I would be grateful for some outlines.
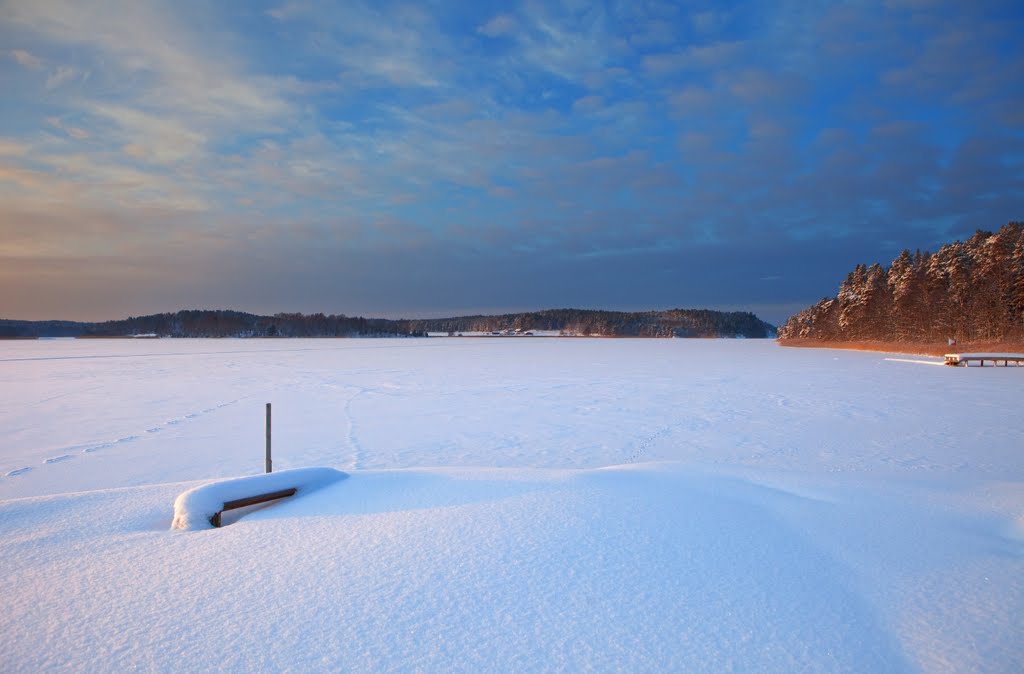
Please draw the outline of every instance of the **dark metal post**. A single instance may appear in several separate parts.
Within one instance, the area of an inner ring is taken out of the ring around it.
[[[265,462],[265,473],[272,473],[271,445],[271,403],[267,402],[266,405],[266,439]]]

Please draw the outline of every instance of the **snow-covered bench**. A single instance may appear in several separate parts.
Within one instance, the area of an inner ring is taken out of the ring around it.
[[[186,530],[207,529],[221,526],[221,515],[224,511],[253,505],[308,492],[348,477],[348,473],[325,467],[317,467],[290,470],[224,480],[199,486],[182,493],[175,500],[172,528]]]

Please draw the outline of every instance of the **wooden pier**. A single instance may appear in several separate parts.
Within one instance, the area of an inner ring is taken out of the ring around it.
[[[1024,354],[975,353],[968,353],[966,354],[947,354],[944,356],[946,365],[953,366],[968,366],[973,362],[982,367],[988,362],[993,366],[997,366],[1001,363],[1005,367],[1009,366],[1009,363],[1014,363],[1014,366],[1019,367],[1024,363]]]

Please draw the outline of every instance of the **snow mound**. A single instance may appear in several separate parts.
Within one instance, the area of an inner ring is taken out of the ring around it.
[[[326,467],[311,467],[223,480],[199,486],[182,493],[175,499],[172,529],[190,530],[209,529],[213,527],[209,520],[216,513],[221,511],[225,502],[291,488],[297,489],[296,495],[306,493],[348,477],[347,473]]]

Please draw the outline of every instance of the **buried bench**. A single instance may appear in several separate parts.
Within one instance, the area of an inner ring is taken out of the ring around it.
[[[216,528],[220,528],[222,524],[221,520],[222,512],[246,507],[292,496],[297,492],[297,488],[293,487],[268,493],[229,501],[225,502],[220,510],[212,515],[209,519],[210,523]]]
[[[291,470],[223,480],[198,486],[179,494],[174,503],[173,529],[192,530],[219,528],[222,524],[222,512],[294,496],[300,496],[348,477],[347,473],[331,468],[317,467]]]

